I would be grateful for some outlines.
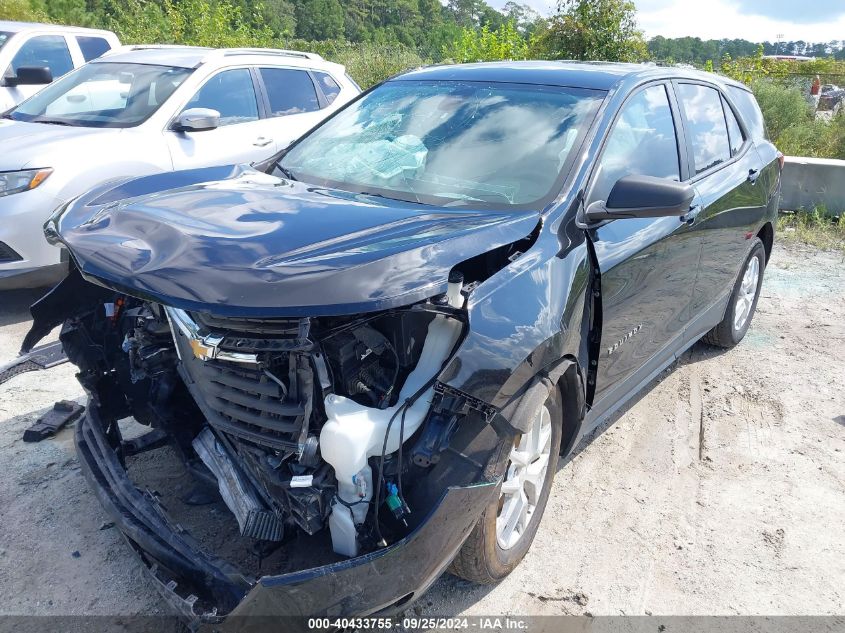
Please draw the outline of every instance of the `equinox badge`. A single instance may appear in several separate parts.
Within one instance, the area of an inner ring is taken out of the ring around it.
[[[608,356],[613,354],[616,350],[631,338],[635,335],[642,329],[643,325],[644,324],[640,323],[634,328],[628,332],[613,345],[607,348],[607,352]]]

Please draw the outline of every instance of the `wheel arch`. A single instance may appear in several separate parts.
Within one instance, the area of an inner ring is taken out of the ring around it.
[[[771,222],[765,222],[757,233],[757,237],[763,242],[765,253],[765,263],[768,264],[772,251],[774,240],[774,229]]]
[[[526,429],[520,427],[520,421],[529,419],[520,414],[525,407],[537,406],[548,398],[553,389],[557,389],[561,415],[561,438],[560,455],[566,455],[571,451],[580,435],[586,409],[585,402],[585,390],[582,370],[575,358],[568,356],[561,359],[549,367],[537,373],[525,386],[518,397],[513,398],[510,403],[501,410],[500,414],[515,432],[524,432]]]
[[[573,358],[567,358],[562,360],[555,369],[558,377],[554,384],[559,391],[561,412],[562,412],[562,431],[560,449],[560,455],[564,456],[570,453],[581,435],[582,427],[586,412],[584,374],[578,362]]]

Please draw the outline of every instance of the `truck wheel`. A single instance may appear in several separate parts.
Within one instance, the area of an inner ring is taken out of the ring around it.
[[[763,278],[763,274],[765,266],[765,251],[760,238],[754,238],[754,243],[747,259],[738,276],[723,319],[720,323],[704,336],[704,341],[712,345],[725,348],[731,348],[738,344],[744,337],[749,327],[755,311]]]
[[[512,443],[501,449],[510,453],[506,456],[506,469],[495,499],[489,504],[452,564],[451,571],[460,577],[483,584],[495,583],[507,576],[525,556],[534,538],[547,502],[556,470],[561,442],[562,412],[557,388],[552,388],[550,395],[538,404],[535,398],[530,397],[533,389],[526,392],[515,411],[515,426],[528,429],[525,433],[517,435]],[[527,426],[516,423],[518,416],[530,418]],[[546,390],[545,385],[539,384],[534,387]]]

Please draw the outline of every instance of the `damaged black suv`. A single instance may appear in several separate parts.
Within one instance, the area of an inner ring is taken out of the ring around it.
[[[781,156],[766,138],[760,110],[745,86],[711,74],[639,65],[526,62],[437,67],[407,73],[373,88],[266,164],[193,170],[112,183],[76,199],[47,222],[45,234],[70,252],[71,274],[32,308],[34,323],[25,350],[61,323],[61,342],[89,396],[89,408],[75,430],[79,459],[95,493],[172,604],[193,621],[218,621],[232,614],[347,616],[397,612],[419,597],[445,569],[477,582],[495,582],[509,573],[525,555],[538,529],[559,458],[700,338],[727,348],[741,341],[751,322],[774,236]],[[134,461],[159,450],[176,461],[191,494],[155,490],[132,479]],[[130,438],[124,431],[129,418],[150,427],[148,434]],[[229,556],[223,540],[259,557]],[[194,504],[194,521],[178,517],[185,503]]]

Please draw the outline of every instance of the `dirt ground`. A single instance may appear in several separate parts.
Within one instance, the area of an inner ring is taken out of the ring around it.
[[[753,327],[740,347],[725,353],[699,343],[649,386],[590,443],[585,442],[559,467],[552,496],[532,550],[514,573],[496,587],[478,587],[446,574],[414,608],[428,615],[627,614],[798,614],[803,615],[844,614],[845,598],[845,262],[841,256],[793,246],[777,246],[769,266]],[[0,390],[0,614],[156,614],[170,613],[88,488],[76,462],[70,428],[39,444],[23,444],[22,432],[58,398],[84,399],[69,364],[42,373],[18,376]],[[0,294],[0,364],[12,359],[27,328],[27,307],[38,293],[20,292]]]

